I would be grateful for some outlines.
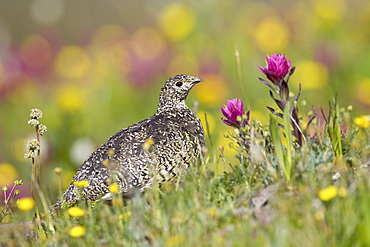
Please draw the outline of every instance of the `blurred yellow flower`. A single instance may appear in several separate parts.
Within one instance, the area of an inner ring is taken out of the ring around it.
[[[370,96],[369,98],[370,92],[370,78],[363,78],[356,86],[356,93],[355,97],[362,103],[368,106],[370,106]]]
[[[329,201],[333,199],[333,198],[337,196],[338,192],[338,188],[332,185],[324,189],[321,189],[319,192],[319,198],[324,201]]]
[[[148,151],[153,144],[154,144],[154,140],[151,138],[147,138],[149,139],[146,139],[143,145],[143,150]]]
[[[305,61],[300,61],[295,64],[297,68],[295,71],[293,81],[297,83],[301,83],[303,88],[307,90],[308,89],[319,89],[324,88],[327,84],[328,71],[326,67],[323,64],[319,63],[321,62],[304,60]]]
[[[347,190],[344,188],[342,187],[338,189],[338,195],[341,197],[346,197],[347,195]]]
[[[132,214],[132,212],[130,211],[126,211],[128,212],[124,212],[124,213],[119,215],[119,219],[124,219],[129,218]]]
[[[69,231],[69,235],[76,238],[79,237],[83,236],[84,235],[86,231],[85,227],[84,227],[80,225],[72,227]]]
[[[194,13],[190,8],[185,5],[178,2],[173,2],[164,8],[159,15],[159,24],[162,29],[169,39],[173,41],[179,41],[183,39],[193,30],[195,19]]]
[[[144,27],[135,32],[132,37],[131,43],[135,52],[140,58],[147,59],[152,59],[162,54],[165,48],[165,43],[162,37],[156,29],[147,27]]]
[[[364,115],[360,117],[356,117],[354,120],[354,123],[360,127],[366,129],[364,128],[368,128],[370,125],[370,115]]]
[[[83,108],[85,100],[84,93],[82,86],[73,84],[66,84],[56,89],[56,95],[55,97],[60,108],[67,112],[72,112],[77,111]]]
[[[16,169],[11,164],[7,163],[0,163],[0,181],[1,185],[9,185],[13,184],[14,180],[16,180],[18,177],[18,173]],[[25,144],[23,143],[22,143],[23,145]]]
[[[198,84],[193,90],[194,90],[194,94],[201,104],[208,106],[220,105],[224,103],[226,100],[227,95],[228,97],[228,88],[226,85],[225,81],[219,76],[215,74],[210,74],[202,76],[203,82]],[[206,92],[208,93],[203,93]]]
[[[314,9],[316,14],[322,18],[328,21],[336,21],[341,19],[343,14],[343,13],[346,9],[345,1],[341,0],[314,0]]]
[[[79,180],[81,181],[74,181],[73,184],[78,187],[80,188],[84,188],[89,186],[89,181],[83,180]]]
[[[109,191],[112,193],[118,193],[119,192],[119,188],[118,184],[114,183],[115,184],[111,184],[109,187]]]
[[[85,51],[82,47],[78,46],[64,46],[59,52],[55,61],[55,69],[60,75],[68,77],[82,77],[86,75],[89,69],[90,63],[89,59]]]
[[[167,247],[172,247],[177,246],[183,243],[185,239],[186,238],[182,235],[178,234],[173,236],[172,236],[166,240],[164,246]]]
[[[17,201],[17,206],[20,210],[24,211],[28,211],[32,209],[35,205],[35,201],[31,198],[29,197],[25,197],[20,199]]]
[[[289,42],[289,32],[285,24],[281,22],[278,18],[274,17],[267,17],[261,21],[261,22],[256,28],[253,33],[257,46],[262,50],[268,53],[270,53],[284,50],[287,46]]]
[[[215,118],[209,112],[199,111],[197,114],[197,116],[200,120],[202,125],[203,125],[204,130],[206,131],[207,125],[208,123],[209,132],[211,133],[215,130],[216,126]]]
[[[217,208],[215,207],[212,207],[208,208],[206,212],[208,216],[213,217],[217,216],[218,212],[217,213]]]
[[[72,217],[79,217],[83,216],[85,212],[84,211],[84,210],[76,206],[74,207],[72,207],[68,209],[68,214]]]

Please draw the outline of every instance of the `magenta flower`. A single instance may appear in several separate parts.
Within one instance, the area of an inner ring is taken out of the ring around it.
[[[241,99],[231,99],[233,100],[228,100],[228,101],[225,107],[221,107],[221,110],[226,119],[222,118],[221,120],[226,124],[237,128],[244,127],[248,124],[249,116],[249,111],[247,112],[244,111],[244,105]],[[244,114],[246,117],[242,118]]]
[[[270,57],[266,56],[266,60],[267,64],[266,68],[264,68],[260,66],[258,66],[261,70],[273,84],[277,85],[278,87],[281,83],[281,82],[285,77],[291,70],[292,69],[290,61],[286,59],[285,55],[279,54],[274,54]]]

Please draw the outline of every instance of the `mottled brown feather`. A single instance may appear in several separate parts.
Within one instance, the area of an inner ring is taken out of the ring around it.
[[[151,187],[153,180],[160,182],[173,179],[177,177],[181,169],[186,169],[189,165],[199,162],[203,155],[202,148],[205,144],[204,132],[200,121],[186,105],[185,101],[189,92],[194,85],[202,81],[200,78],[186,75],[178,75],[167,80],[161,90],[158,108],[154,115],[128,127],[121,130],[111,137],[85,161],[74,176],[72,182],[61,198],[52,208],[57,209],[63,206],[71,206],[79,199],[90,201],[97,201],[109,194],[109,184],[113,182],[117,183],[122,194],[132,189],[137,189],[142,192]],[[88,186],[81,189],[81,198],[78,198],[78,188],[73,182],[84,180],[89,182]]]

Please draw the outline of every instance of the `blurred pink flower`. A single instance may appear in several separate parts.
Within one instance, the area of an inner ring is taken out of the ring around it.
[[[221,106],[221,110],[226,119],[222,118],[221,120],[226,124],[237,128],[244,127],[248,125],[249,115],[250,111],[246,112],[244,110],[244,105],[241,99],[234,98],[236,99],[228,100],[226,106],[222,107]]]
[[[260,66],[258,66],[261,70],[267,77],[268,79],[276,85],[280,85],[280,83],[290,71],[291,69],[291,63],[290,61],[286,59],[285,55],[279,54],[273,54],[271,57],[267,56],[266,57],[267,66],[264,68]]]

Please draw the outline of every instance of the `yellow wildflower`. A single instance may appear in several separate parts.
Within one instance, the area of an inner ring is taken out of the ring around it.
[[[119,219],[123,219],[128,218],[132,215],[132,212],[130,211],[126,211],[128,212],[124,212],[124,213],[119,215]]]
[[[80,237],[84,235],[86,231],[85,227],[84,227],[80,225],[76,226],[75,226],[70,229],[69,234],[70,236],[75,237],[75,238]]]
[[[18,177],[19,176],[17,171],[14,166],[8,163],[1,163],[0,161],[0,180],[2,185],[9,185],[13,183],[13,181],[17,179]]]
[[[315,90],[323,88],[327,85],[328,79],[328,68],[323,64],[317,61],[307,60],[303,60],[296,63],[295,64],[297,68],[298,68],[295,73],[295,78],[296,78],[301,82],[305,89]]]
[[[164,246],[169,247],[177,246],[183,243],[185,239],[184,236],[180,235],[174,235],[167,239]]]
[[[84,188],[89,186],[89,182],[85,180],[81,180],[79,181],[74,181],[73,184],[78,187],[80,188]]]
[[[257,25],[255,30],[253,33],[256,43],[260,49],[266,52],[271,53],[278,50],[284,50],[288,46],[289,42],[289,35],[290,37],[289,31],[286,25],[278,18],[269,16],[264,19]],[[272,39],[275,42],[271,42]]]
[[[119,188],[118,184],[114,183],[115,184],[111,184],[109,188],[110,192],[113,193],[118,193],[119,192]]]
[[[34,207],[35,203],[35,202],[32,198],[28,197],[26,197],[19,199],[17,202],[17,206],[20,210],[24,211],[28,211],[32,209]]]
[[[147,138],[149,139],[146,139],[143,145],[143,149],[146,151],[148,151],[153,144],[154,144],[154,140],[151,138]]]
[[[338,189],[338,195],[341,197],[346,197],[347,195],[347,190],[344,188],[342,187]]]
[[[319,198],[324,201],[329,201],[335,197],[336,197],[338,193],[338,188],[332,185],[324,189],[321,189],[319,192]]]
[[[67,77],[74,78],[78,78],[87,75],[90,66],[91,66],[89,58],[84,48],[80,46],[64,46],[58,53],[55,60],[55,70],[61,75]]]
[[[370,126],[370,115],[364,115],[360,117],[356,117],[354,120],[354,123],[360,127],[365,129],[366,128]]]
[[[218,213],[216,208],[215,207],[212,207],[208,208],[206,212],[207,212],[207,213],[210,217],[214,217],[217,216],[217,212]]]
[[[181,3],[173,2],[165,7],[161,12],[159,16],[159,23],[166,36],[173,41],[179,41],[183,39],[188,36],[194,27],[195,21],[195,16],[193,10],[187,6]]]
[[[84,210],[76,206],[74,207],[72,207],[68,209],[68,214],[72,217],[79,217],[83,216],[85,212],[84,211]]]

